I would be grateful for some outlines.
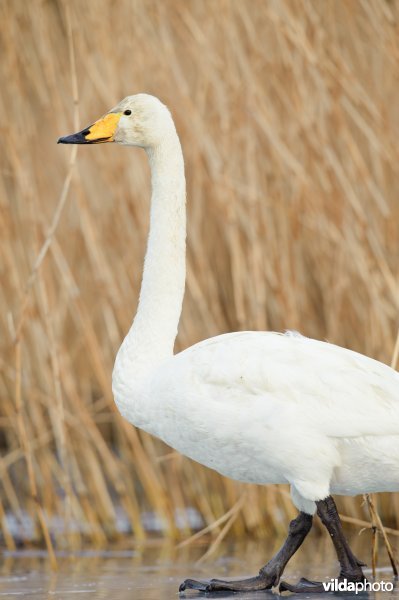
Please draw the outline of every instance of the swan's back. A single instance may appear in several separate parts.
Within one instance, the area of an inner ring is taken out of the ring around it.
[[[399,435],[399,374],[388,366],[356,352],[324,342],[311,339],[295,334],[282,334],[271,332],[239,332],[218,336],[199,343],[173,357],[164,370],[172,375],[180,394],[192,396],[208,404],[211,411],[213,403],[225,403],[226,412],[238,407],[244,410],[257,410],[257,418],[292,419],[293,415],[306,425],[306,429],[315,428],[326,435],[336,437],[352,437],[372,435]],[[163,368],[158,375],[163,379]]]

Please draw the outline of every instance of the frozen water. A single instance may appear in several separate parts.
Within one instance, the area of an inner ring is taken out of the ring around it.
[[[196,563],[207,548],[203,545],[178,550],[170,544],[150,544],[132,549],[120,549],[105,551],[90,550],[72,555],[65,553],[58,554],[59,572],[51,572],[46,552],[33,551],[3,552],[0,570],[0,598],[22,598],[36,600],[88,600],[92,598],[98,600],[160,600],[177,599],[179,583],[188,577],[206,580],[212,577],[229,578],[249,576],[257,573],[259,569],[277,549],[281,540],[266,540],[243,544],[221,545],[214,557],[200,564]],[[304,576],[311,579],[328,580],[337,575],[337,566],[330,540],[326,537],[318,538],[312,535],[288,565],[284,578],[293,582]],[[271,600],[279,596],[270,592],[238,594],[220,593],[207,595],[207,598],[233,598],[237,600],[256,600],[267,598]],[[370,549],[370,538],[365,532],[361,537],[356,536],[352,543],[355,551],[363,559],[368,560]],[[378,600],[399,600],[399,591],[396,587],[393,592],[382,592],[356,595],[358,599],[372,598]],[[378,573],[378,580],[392,581],[392,574],[389,568],[380,566]],[[380,564],[388,564],[385,552],[381,547]],[[196,592],[185,592],[184,598],[201,597]],[[347,598],[351,595],[335,593],[334,597]],[[311,599],[315,600],[321,595],[313,594]],[[297,600],[307,597],[296,595]]]

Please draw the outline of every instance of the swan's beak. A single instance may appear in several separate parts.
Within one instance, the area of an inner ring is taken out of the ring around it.
[[[59,138],[58,143],[69,144],[90,144],[110,142],[114,141],[114,135],[122,113],[108,113],[90,126],[79,132],[71,135]]]

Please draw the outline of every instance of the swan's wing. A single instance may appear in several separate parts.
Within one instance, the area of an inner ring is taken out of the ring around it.
[[[180,385],[199,401],[204,400],[212,412],[212,405],[224,403],[227,411],[239,407],[254,411],[255,418],[292,423],[293,418],[329,436],[340,437],[353,437],[369,435],[399,435],[399,374],[388,366],[358,353],[328,343],[310,339],[296,334],[281,334],[269,332],[239,332],[215,337],[195,345],[174,357],[175,364],[174,377],[176,388]]]

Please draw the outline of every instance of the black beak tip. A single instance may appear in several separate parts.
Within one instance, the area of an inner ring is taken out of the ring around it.
[[[60,137],[57,142],[59,144],[83,144],[88,143],[83,134],[83,132],[79,132],[68,136]]]

